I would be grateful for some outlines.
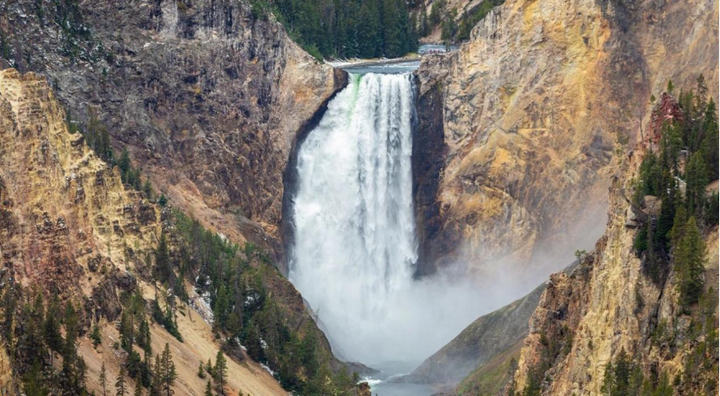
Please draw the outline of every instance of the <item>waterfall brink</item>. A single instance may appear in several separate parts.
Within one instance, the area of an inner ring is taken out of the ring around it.
[[[297,165],[299,178],[294,204],[295,244],[290,269],[290,278],[313,308],[334,342],[334,347],[356,360],[367,358],[362,351],[386,342],[376,338],[388,336],[387,332],[377,328],[389,321],[388,315],[393,314],[388,308],[395,296],[412,283],[413,266],[417,258],[411,175],[413,88],[411,75],[368,74],[363,76],[351,75],[351,84],[332,101],[319,125],[311,132],[300,148]]]

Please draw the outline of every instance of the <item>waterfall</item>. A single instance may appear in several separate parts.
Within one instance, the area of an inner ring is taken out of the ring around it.
[[[405,372],[444,345],[481,313],[483,305],[474,287],[463,278],[450,278],[444,273],[423,281],[412,280],[417,251],[412,193],[412,120],[414,112],[414,88],[411,74],[350,74],[351,83],[330,102],[323,117],[299,148],[297,160],[297,178],[291,211],[294,227],[294,240],[289,268],[289,278],[309,303],[319,323],[330,339],[334,352],[343,358],[368,364],[377,368],[387,368],[391,365],[400,372]]]
[[[351,84],[333,99],[319,124],[309,135],[300,148],[297,163],[299,179],[294,202],[295,245],[290,270],[290,278],[315,311],[339,349],[354,357],[359,354],[353,352],[358,342],[372,343],[375,331],[369,328],[382,322],[389,313],[386,306],[392,297],[412,282],[413,265],[417,258],[413,207],[411,170],[413,91],[411,75],[369,74],[350,76]]]

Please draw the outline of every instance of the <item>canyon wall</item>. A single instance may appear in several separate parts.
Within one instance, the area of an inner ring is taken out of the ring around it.
[[[666,279],[657,285],[648,274],[647,263],[637,256],[634,244],[636,233],[636,211],[631,206],[627,197],[634,188],[644,150],[640,148],[627,157],[619,158],[619,172],[614,176],[610,192],[607,230],[597,243],[594,251],[570,274],[561,273],[553,275],[530,320],[530,332],[524,342],[514,379],[515,390],[524,391],[531,375],[539,375],[543,378],[538,387],[543,394],[563,394],[592,395],[601,393],[608,363],[616,363],[621,354],[626,353],[652,386],[658,386],[664,375],[678,389],[689,394],[709,394],[717,391],[717,351],[705,345],[717,344],[717,328],[718,238],[717,225],[704,231],[706,251],[704,273],[705,287],[699,305],[687,311],[679,304],[678,271],[672,268]],[[649,207],[644,210],[654,217],[658,215]]]
[[[120,338],[116,322],[122,311],[121,294],[137,287],[144,291],[148,300],[154,298],[147,258],[152,256],[161,228],[167,227],[169,209],[160,210],[158,206],[149,202],[142,193],[126,189],[122,184],[117,166],[113,168],[101,160],[87,146],[81,133],[69,133],[64,112],[43,76],[31,73],[22,75],[13,69],[0,70],[0,254],[4,289],[11,279],[30,289],[38,288],[49,295],[57,293],[62,301],[74,301],[78,308],[82,333],[87,334],[93,321],[101,328],[101,343],[96,348],[88,337],[82,337],[77,344],[78,353],[87,363],[86,390],[102,393],[99,377],[102,363],[107,367],[107,377],[115,380],[126,353],[114,345]],[[167,341],[171,346],[178,374],[175,391],[179,395],[202,394],[206,382],[197,376],[198,366],[217,354],[220,347],[209,324],[186,304],[179,303],[178,326],[184,337],[184,342],[179,341],[157,323],[150,325],[154,351],[161,351]],[[233,376],[228,382],[228,390],[250,392],[255,395],[276,395],[284,392],[279,383],[257,363],[247,358],[242,363],[228,358],[228,364]],[[291,320],[309,320],[298,293],[281,278],[272,287],[283,297],[282,302],[296,310],[295,315],[286,315]],[[11,378],[20,378],[22,373],[8,361],[4,343],[0,355],[0,389],[16,389]]]
[[[517,283],[527,282],[525,289],[572,261],[574,250],[589,248],[604,230],[607,190],[615,170],[613,158],[624,153],[625,142],[632,142],[649,114],[650,96],[672,79],[676,86],[692,86],[695,79],[703,73],[709,86],[717,87],[718,6],[716,1],[647,1],[631,2],[584,0],[558,1],[509,0],[489,13],[473,30],[470,41],[451,54],[425,57],[417,73],[420,86],[418,139],[433,142],[432,154],[416,172],[416,199],[422,251],[417,274],[426,275],[458,262],[480,278],[498,268],[522,274]]]
[[[551,349],[555,352],[541,388],[545,394],[599,394],[606,364],[624,348],[632,356],[642,356],[642,371],[657,378],[663,370],[673,376],[681,372],[684,359],[696,352],[691,347],[653,346],[650,341],[659,322],[677,313],[673,281],[658,289],[643,277],[640,261],[632,252],[634,231],[626,228],[628,205],[623,195],[630,186],[643,152],[630,150],[650,132],[651,95],[659,96],[671,79],[677,90],[695,88],[695,80],[703,74],[711,97],[718,100],[718,1],[645,1],[633,2],[595,1],[546,2],[511,0],[498,7],[474,28],[471,40],[454,53],[425,57],[419,70],[418,151],[429,154],[417,163],[415,189],[421,253],[418,274],[427,275],[458,262],[481,280],[518,276],[516,281],[537,282],[572,261],[574,250],[596,248],[574,271],[553,275],[531,318],[526,340],[485,354],[474,367],[463,358],[487,341],[485,335],[472,331],[488,319],[482,317],[422,365],[410,379],[439,384],[457,382],[448,378],[455,368],[474,369],[450,394],[497,394],[510,389],[496,384],[513,382],[515,391],[523,392],[529,376]],[[705,275],[709,284],[717,284],[717,230],[707,235],[709,261]],[[688,317],[679,319],[676,328],[687,329]]]
[[[283,174],[298,131],[328,97],[345,84],[344,74],[316,61],[289,39],[282,26],[263,10],[253,9],[248,3],[217,0],[181,1],[62,1],[23,1],[0,3],[0,27],[4,51],[1,65],[43,74],[53,87],[59,100],[71,113],[72,121],[86,127],[95,117],[110,133],[112,144],[117,150],[128,149],[132,158],[160,191],[211,229],[223,233],[240,244],[247,239],[282,259],[279,226],[282,215]]]

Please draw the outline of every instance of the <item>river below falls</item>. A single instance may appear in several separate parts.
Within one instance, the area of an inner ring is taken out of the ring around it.
[[[438,391],[427,385],[410,383],[394,382],[393,379],[408,373],[414,370],[416,365],[408,362],[397,361],[395,362],[388,362],[377,364],[372,368],[381,371],[372,377],[363,379],[367,381],[371,388],[372,395],[383,396],[430,396]]]

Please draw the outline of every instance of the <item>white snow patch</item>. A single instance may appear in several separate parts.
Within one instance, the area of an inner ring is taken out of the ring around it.
[[[204,321],[210,325],[212,325],[214,321],[214,315],[209,303],[210,299],[210,293],[206,292],[202,294],[198,293],[197,287],[193,289],[195,295],[190,297],[190,305],[201,317]]]
[[[235,340],[238,345],[239,345],[242,350],[247,352],[247,348],[243,345],[242,344],[240,339],[238,338],[240,337],[235,337]]]
[[[264,369],[270,374],[274,377],[275,376],[275,372],[268,366],[262,363],[260,363],[260,366]]]

